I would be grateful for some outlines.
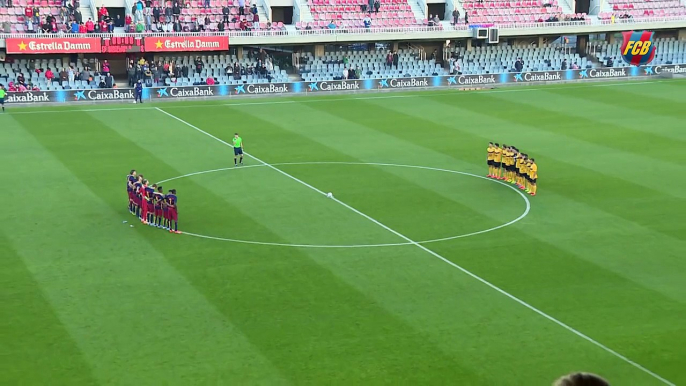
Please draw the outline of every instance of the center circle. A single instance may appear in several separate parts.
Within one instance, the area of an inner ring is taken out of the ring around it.
[[[309,165],[362,165],[413,169],[428,170],[461,175],[480,179],[501,185],[517,193],[523,200],[525,204],[525,209],[518,217],[497,226],[472,232],[445,237],[419,241],[391,243],[338,245],[320,244],[303,244],[234,239],[201,234],[184,231],[183,234],[200,238],[238,243],[259,245],[308,248],[361,248],[398,246],[435,243],[473,236],[490,232],[512,225],[527,216],[530,211],[530,202],[527,196],[515,187],[500,181],[470,173],[447,169],[423,166],[385,163],[363,162],[355,162],[315,161],[313,162],[299,162],[249,165],[238,167],[240,169],[266,167],[271,166],[275,167],[284,166]],[[158,182],[160,184],[185,178],[200,175],[225,171],[236,170],[235,166],[196,172],[166,179]]]

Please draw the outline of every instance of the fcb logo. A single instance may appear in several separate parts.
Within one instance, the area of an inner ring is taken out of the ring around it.
[[[636,66],[649,64],[655,58],[656,47],[652,40],[654,33],[646,31],[629,31],[627,32],[622,32],[624,40],[620,50],[623,60],[630,65]]]

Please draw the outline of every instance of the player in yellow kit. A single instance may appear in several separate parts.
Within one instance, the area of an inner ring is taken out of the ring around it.
[[[514,163],[515,155],[514,148],[513,146],[509,146],[506,151],[507,164],[506,171],[506,181],[512,183],[514,182]]]
[[[529,170],[530,192],[531,195],[534,196],[536,195],[537,187],[537,165],[534,158],[530,158]]]
[[[521,155],[523,156],[522,160],[520,164],[520,170],[521,182],[520,189],[525,190],[527,189],[527,179],[528,171],[527,166],[528,158],[526,154]]]
[[[499,179],[501,179],[500,175],[501,173],[502,151],[499,144],[495,142],[494,149],[494,172],[492,176],[492,178]]]
[[[489,142],[487,150],[487,158],[488,172],[487,177],[492,178],[494,177],[494,155],[495,151],[494,147],[493,142]]]

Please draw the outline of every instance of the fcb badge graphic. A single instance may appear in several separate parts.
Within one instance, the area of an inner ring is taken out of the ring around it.
[[[649,64],[655,58],[656,47],[652,40],[654,33],[647,31],[629,31],[627,32],[622,32],[624,40],[620,50],[623,60],[630,65],[636,66]]]

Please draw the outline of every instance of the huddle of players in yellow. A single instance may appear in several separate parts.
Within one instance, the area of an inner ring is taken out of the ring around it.
[[[523,153],[513,146],[508,146],[504,144],[501,146],[497,143],[489,142],[487,153],[488,151],[487,161],[489,170],[488,177],[516,184],[520,189],[524,190],[531,195],[535,197],[537,190],[537,166],[534,159]]]

